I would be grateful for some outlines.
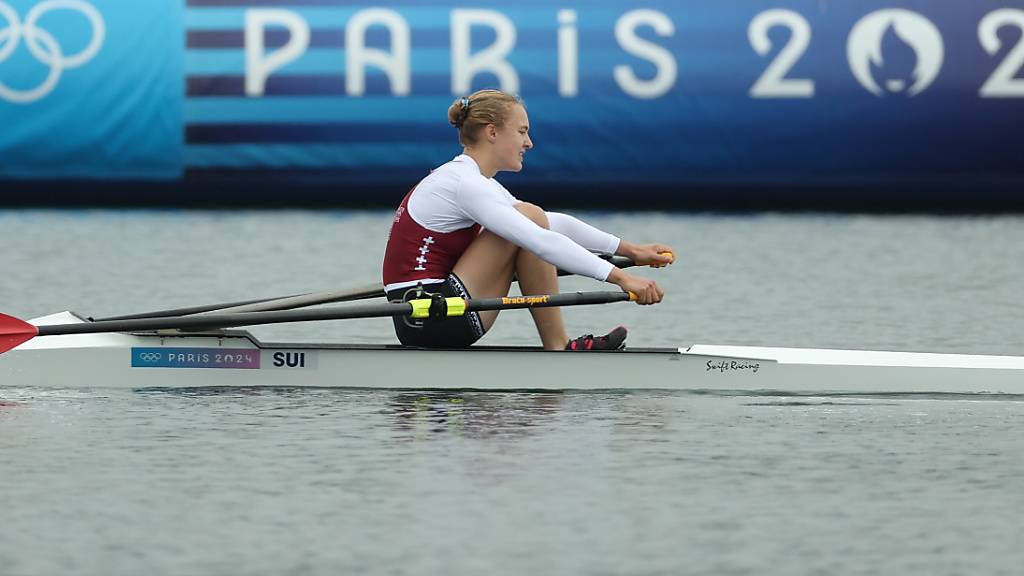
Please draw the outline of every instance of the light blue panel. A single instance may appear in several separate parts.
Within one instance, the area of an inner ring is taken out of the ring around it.
[[[186,9],[185,25],[188,30],[240,29],[244,27],[246,8],[205,8],[194,7]],[[572,6],[553,5],[548,8],[518,8],[507,5],[496,6],[485,4],[461,7],[494,10],[499,12],[513,21],[518,28],[545,28],[557,25],[557,13],[559,9]],[[341,29],[358,12],[369,7],[329,7],[283,6],[277,7],[299,15],[313,28],[319,29],[332,28]],[[457,7],[450,4],[431,5],[422,7],[401,6],[392,8],[416,29],[448,29],[451,21],[451,11]],[[606,28],[613,25],[624,11],[602,7],[586,7],[585,18],[578,18],[578,27]],[[267,7],[252,7],[262,9]]]
[[[461,152],[457,145],[430,146],[421,144],[377,143],[359,143],[355,144],[265,144],[189,145],[185,152],[186,163],[191,168],[244,168],[256,165],[267,168],[363,168],[372,169],[416,166],[429,167],[455,156]]]
[[[303,98],[277,99],[269,102],[261,98],[201,98],[188,100],[185,119],[188,124],[205,124],[259,122],[282,123],[318,122],[329,118],[339,122],[385,117],[394,122],[414,122],[423,119],[425,109],[445,110],[452,99],[437,97],[410,97],[399,99],[403,105],[396,106],[396,99],[387,97],[343,98],[326,97],[320,98],[307,97]]]
[[[183,109],[182,6],[180,2],[140,2],[124,0],[76,0],[45,12],[36,22],[45,54],[60,53],[64,58],[59,62],[35,55],[27,48],[25,33],[0,66],[0,82],[5,88],[0,98],[0,178],[175,178],[182,173]],[[4,0],[23,23],[30,9],[47,4],[24,0]],[[46,83],[48,76],[55,79],[51,86]],[[45,46],[50,37],[56,46]]]

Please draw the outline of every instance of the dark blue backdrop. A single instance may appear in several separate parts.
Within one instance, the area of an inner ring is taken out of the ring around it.
[[[111,111],[134,107],[117,117],[126,136],[115,142],[96,122],[76,122],[70,135],[99,149],[136,141],[152,148],[158,139],[164,163],[125,171],[128,175],[217,182],[319,184],[352,196],[372,185],[407,189],[426,172],[459,152],[455,132],[445,120],[452,98],[482,87],[500,87],[521,93],[530,113],[536,149],[528,155],[524,172],[501,177],[511,187],[618,186],[664,191],[722,187],[854,187],[882,185],[896,190],[945,183],[1008,185],[1011,195],[1024,177],[1020,140],[1024,119],[1024,3],[1019,0],[903,0],[875,1],[782,0],[770,4],[749,0],[679,0],[556,2],[546,0],[472,1],[399,0],[372,4],[339,0],[188,0],[177,15],[160,19],[114,16],[119,0],[91,0],[110,20],[102,57],[140,66],[146,74],[87,65],[64,72],[69,81],[47,98],[77,98],[70,81],[122,88],[90,96],[111,101],[77,109],[0,101],[0,120],[20,125],[20,141],[0,135],[0,174],[26,174],[24,156],[8,152],[25,146],[50,160],[50,177],[89,176],[75,150],[49,150],[70,125],[52,121],[55,115],[109,119]],[[180,108],[142,97],[125,102],[124,94],[156,82],[179,87]],[[181,125],[175,136],[143,127],[170,111]],[[107,177],[114,153],[98,153],[93,175]],[[183,46],[150,42],[179,25]],[[7,0],[23,17],[37,1]],[[16,59],[0,62],[0,83],[8,77]]]

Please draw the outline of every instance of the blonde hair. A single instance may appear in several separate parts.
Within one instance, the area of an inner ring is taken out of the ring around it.
[[[460,143],[464,146],[469,146],[478,142],[480,129],[489,124],[493,124],[498,127],[504,126],[509,110],[516,104],[522,104],[522,100],[517,96],[497,90],[487,89],[478,91],[467,97],[462,97],[455,100],[448,110],[448,119],[451,125],[458,129]]]

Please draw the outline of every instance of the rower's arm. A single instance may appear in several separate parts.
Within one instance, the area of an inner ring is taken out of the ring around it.
[[[535,254],[541,259],[569,272],[604,281],[614,268],[612,264],[600,258],[565,235],[539,226],[508,203],[507,199],[492,189],[477,187],[467,191],[461,187],[466,183],[461,183],[457,193],[460,206],[470,218],[495,234]]]
[[[572,216],[556,212],[546,212],[551,230],[567,236],[575,242],[590,251],[606,255],[611,255],[615,254],[620,244],[620,239]]]
[[[589,251],[605,255],[616,255],[621,239],[613,235],[603,231],[573,216],[557,212],[545,211],[549,225],[549,229],[569,238]],[[522,202],[498,183],[500,191],[507,203],[514,206]]]

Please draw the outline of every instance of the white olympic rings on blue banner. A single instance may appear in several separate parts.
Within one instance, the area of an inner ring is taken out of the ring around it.
[[[31,8],[23,23],[12,6],[0,0],[0,15],[8,24],[0,30],[0,63],[4,62],[17,49],[23,36],[26,47],[37,60],[51,69],[46,78],[39,86],[30,90],[14,90],[0,81],[0,97],[10,102],[22,104],[35,102],[49,94],[56,86],[64,70],[85,64],[97,54],[105,38],[105,23],[100,13],[94,6],[83,0],[46,0]],[[76,10],[87,18],[91,27],[91,38],[89,44],[76,55],[64,56],[61,46],[53,35],[37,25],[38,20],[49,11],[62,10]]]
[[[153,353],[146,352],[138,354],[139,359],[146,362],[155,362],[160,361],[162,357],[161,353]]]

